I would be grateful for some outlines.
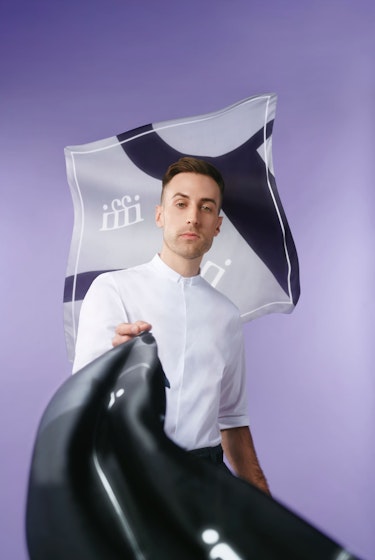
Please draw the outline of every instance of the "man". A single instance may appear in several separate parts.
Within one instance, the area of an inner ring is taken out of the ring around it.
[[[182,447],[209,460],[212,454],[222,453],[220,442],[235,473],[269,494],[269,488],[256,456],[248,423],[242,327],[238,310],[233,303],[207,283],[199,274],[202,259],[219,233],[223,218],[219,216],[225,184],[218,170],[203,160],[185,157],[170,166],[163,179],[161,202],[156,208],[156,225],[164,230],[161,252],[151,262],[131,269],[100,275],[92,284],[82,304],[76,347],[74,372],[115,345],[121,344],[143,331],[152,330],[158,346],[159,357],[170,384],[167,394],[165,429],[168,436]]]

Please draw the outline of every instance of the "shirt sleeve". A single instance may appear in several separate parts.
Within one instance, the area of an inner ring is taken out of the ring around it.
[[[243,332],[239,317],[235,325],[233,325],[228,334],[229,338],[229,358],[222,378],[219,415],[219,425],[220,429],[225,429],[245,426],[249,425],[247,392],[246,381],[246,374]]]
[[[74,373],[104,353],[112,348],[112,340],[115,334],[115,329],[117,325],[123,322],[128,322],[126,311],[120,296],[115,282],[110,273],[106,273],[99,276],[94,280],[87,293],[82,303],[79,320],[75,351],[75,357],[73,365],[73,373]]]

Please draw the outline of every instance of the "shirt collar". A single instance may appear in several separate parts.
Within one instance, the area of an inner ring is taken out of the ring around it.
[[[190,277],[185,277],[181,275],[177,272],[171,268],[160,258],[159,254],[156,254],[152,260],[151,264],[158,273],[162,275],[166,278],[177,283],[181,282],[187,285],[193,285],[199,283],[202,279],[200,274]]]

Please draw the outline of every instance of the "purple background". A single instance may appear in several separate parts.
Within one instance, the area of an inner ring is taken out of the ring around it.
[[[1,259],[4,264],[1,276],[1,491],[0,558],[25,560],[24,507],[29,463],[37,425],[49,398],[70,372],[64,344],[62,299],[64,278],[73,222],[73,211],[65,173],[63,147],[101,139],[147,123],[215,111],[254,94],[274,91],[280,96],[274,132],[274,160],[277,184],[299,253],[301,269],[302,297],[292,316],[272,315],[246,325],[252,430],[260,459],[276,498],[367,560],[375,557],[374,397],[372,316],[374,312],[374,102],[375,6],[372,0],[298,1],[192,0],[188,2],[127,0],[55,1],[3,0],[0,19],[1,55]]]

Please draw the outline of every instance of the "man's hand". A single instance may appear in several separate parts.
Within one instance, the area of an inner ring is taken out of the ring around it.
[[[122,323],[117,326],[115,330],[115,335],[112,341],[112,346],[115,347],[139,335],[141,332],[148,331],[152,328],[151,324],[143,321],[137,321],[133,323]]]

